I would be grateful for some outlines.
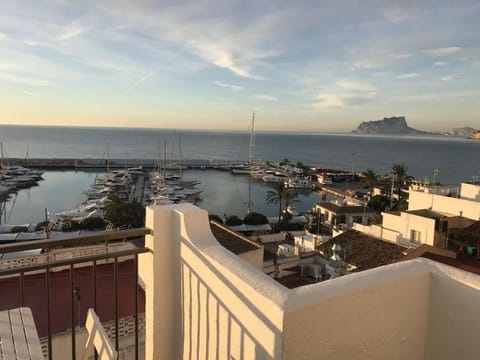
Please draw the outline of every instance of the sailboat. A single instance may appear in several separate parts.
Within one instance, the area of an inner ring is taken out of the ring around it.
[[[251,174],[252,172],[257,170],[254,166],[255,162],[254,160],[255,154],[254,156],[255,140],[255,111],[252,116],[252,121],[250,133],[249,155],[248,159],[248,163],[245,164],[235,165],[231,167],[231,170],[233,174]]]

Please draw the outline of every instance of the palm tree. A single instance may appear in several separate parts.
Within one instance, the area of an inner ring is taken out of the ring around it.
[[[395,180],[397,181],[397,189],[399,200],[401,197],[401,191],[403,184],[404,186],[408,179],[409,178],[407,173],[408,167],[404,164],[395,164],[392,166],[392,170],[395,176]]]
[[[126,214],[125,218],[130,226],[135,227],[143,227],[145,223],[145,209],[142,204],[137,198],[133,198],[126,206]]]
[[[369,188],[370,193],[370,197],[374,196],[373,195],[373,189],[378,179],[378,175],[375,171],[371,169],[367,169],[361,174],[363,174],[363,178],[362,180]]]
[[[299,201],[295,198],[298,196],[298,193],[292,189],[288,188],[284,190],[283,199],[283,200],[285,208],[285,213],[284,222],[286,223],[289,219],[289,215],[287,212],[288,207],[294,203]]]
[[[120,226],[125,224],[126,205],[125,205],[118,195],[115,193],[108,196],[108,201],[105,206],[104,212],[104,216],[106,220],[110,221],[112,223],[116,226]]]
[[[283,182],[278,182],[280,183],[277,183],[274,190],[267,191],[266,198],[267,205],[268,204],[279,204],[278,229],[279,231],[281,226],[282,205],[284,197],[285,190],[285,186]]]

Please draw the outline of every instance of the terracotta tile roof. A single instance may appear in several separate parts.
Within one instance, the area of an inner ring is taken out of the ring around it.
[[[356,271],[362,271],[397,262],[404,256],[403,253],[406,249],[405,247],[389,242],[380,239],[374,238],[354,230],[349,230],[337,236],[327,243],[320,246],[321,251],[326,247],[331,247],[334,243],[338,243],[341,247],[340,256],[348,263],[357,267]],[[345,256],[343,253],[345,250]]]
[[[462,229],[458,228],[453,228],[449,229],[449,240],[462,244],[466,246],[472,246],[477,247],[480,242],[480,221],[476,221],[471,225],[467,227]]]
[[[262,247],[261,245],[256,243],[247,237],[235,232],[216,222],[212,221],[210,223],[211,230],[214,236],[220,244],[232,252],[237,255],[247,252],[259,249]]]

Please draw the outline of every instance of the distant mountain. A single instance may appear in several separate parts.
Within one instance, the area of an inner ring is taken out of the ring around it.
[[[469,137],[473,135],[473,134],[477,132],[477,129],[472,128],[468,126],[464,127],[458,128],[453,128],[451,131],[443,133],[443,135],[452,136],[465,137]]]
[[[363,122],[353,131],[353,133],[362,134],[380,134],[403,135],[410,135],[429,134],[426,132],[420,131],[413,128],[409,127],[404,116],[397,117],[393,117],[385,118],[382,120],[378,120]]]

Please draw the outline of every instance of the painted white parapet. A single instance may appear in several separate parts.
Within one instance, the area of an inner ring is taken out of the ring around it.
[[[437,212],[465,217],[476,221],[480,220],[480,201],[467,198],[456,198],[428,193],[412,191],[409,197],[409,205],[408,209],[411,210],[430,209]],[[473,196],[470,192],[469,196]]]
[[[285,288],[218,244],[210,231],[207,213],[191,204],[147,208],[147,225],[154,233],[146,238],[146,244],[153,253],[141,255],[140,274],[146,286],[146,359],[414,359],[477,359],[478,352],[473,345],[480,330],[480,281],[478,276],[422,259],[407,261],[291,290]]]

